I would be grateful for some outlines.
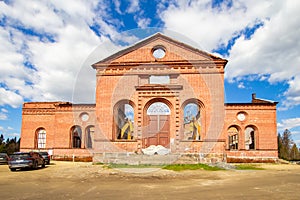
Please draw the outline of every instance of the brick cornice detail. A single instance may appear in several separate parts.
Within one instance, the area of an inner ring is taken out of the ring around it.
[[[148,71],[152,71],[150,72],[155,74],[156,70],[158,74],[165,73],[171,73],[175,74],[175,73],[179,74],[190,73],[188,74],[197,73],[224,73],[224,67],[225,63],[220,61],[221,62],[205,61],[195,61],[173,62],[169,62],[163,61],[165,62],[151,62],[153,63],[133,62],[114,63],[106,64],[98,64],[96,68],[97,70],[97,75],[117,75],[132,74],[136,75],[143,74],[147,74]]]

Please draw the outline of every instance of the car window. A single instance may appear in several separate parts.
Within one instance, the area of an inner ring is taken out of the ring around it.
[[[10,155],[10,158],[15,159],[25,159],[29,157],[31,155],[27,154],[14,154]]]

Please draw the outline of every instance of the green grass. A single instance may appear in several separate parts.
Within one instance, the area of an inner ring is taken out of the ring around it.
[[[213,171],[223,170],[223,169],[216,166],[210,166],[205,164],[201,164],[202,163],[198,164],[176,164],[168,165],[162,168],[164,169],[176,171],[191,170],[196,170],[200,169],[204,170]]]
[[[240,165],[236,165],[236,169],[239,170],[264,170],[264,168],[258,166],[253,164],[238,164]]]
[[[105,168],[110,168],[108,169],[117,168],[160,168],[168,170],[178,171],[189,170],[199,170],[199,169],[211,171],[223,170],[222,168],[215,166],[211,166],[204,164],[180,164],[162,165],[153,165],[147,164],[137,165],[119,164],[111,164],[95,163],[95,165],[104,165]]]

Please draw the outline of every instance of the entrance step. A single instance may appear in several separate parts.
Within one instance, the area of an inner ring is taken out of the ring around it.
[[[188,164],[207,163],[211,163],[224,162],[224,155],[222,154],[178,154],[156,155],[149,155],[130,153],[94,153],[93,160],[94,163],[106,163],[116,164],[139,165],[157,165],[180,164]]]

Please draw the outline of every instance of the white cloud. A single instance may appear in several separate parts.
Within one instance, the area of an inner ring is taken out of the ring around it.
[[[245,83],[241,82],[238,84],[238,88],[243,89],[245,88],[244,84]]]
[[[7,133],[6,136],[8,138],[16,138],[14,137],[19,138],[20,137],[20,133],[16,132],[12,132],[14,133]]]
[[[290,119],[285,119],[283,120],[279,123],[277,123],[277,126],[280,131],[282,131],[286,129],[290,129],[288,130],[295,128],[300,127],[300,118],[288,118]]]
[[[114,40],[124,37],[117,32],[117,28],[124,25],[121,19],[111,19],[110,8],[107,2],[99,1],[62,1],[58,0],[46,1],[12,1],[8,4],[0,0],[0,17],[6,16],[6,26],[0,26],[0,82],[3,86],[0,95],[6,95],[6,100],[0,99],[0,105],[10,104],[14,107],[21,105],[23,99],[36,101],[59,100],[71,100],[74,84],[76,84],[76,78],[82,67],[89,67],[85,61],[97,46],[108,39],[102,35],[106,35]],[[157,7],[156,12],[164,23],[165,28],[178,32],[190,38],[200,44],[204,50],[211,51],[223,45],[226,46],[233,37],[237,38],[231,49],[225,74],[228,80],[235,78],[235,81],[239,81],[241,76],[252,74],[259,74],[258,80],[267,80],[272,83],[280,81],[288,81],[289,87],[284,94],[287,100],[283,102],[285,109],[300,103],[300,72],[297,68],[300,62],[300,35],[299,16],[297,9],[300,3],[292,0],[283,1],[275,0],[233,1],[231,8],[226,6],[227,0],[220,7],[212,8],[210,0],[192,1],[163,1]],[[139,27],[144,28],[150,25],[151,19],[144,16],[139,0],[130,0],[125,12],[135,15],[134,19]],[[251,41],[242,34],[244,30],[258,24],[262,24],[251,37]],[[116,11],[121,14],[121,1],[113,0]],[[96,23],[101,36],[97,36],[90,27]],[[21,27],[34,33],[30,36],[17,27]],[[35,69],[23,64],[30,61]],[[107,51],[103,51],[101,55],[109,55]],[[88,93],[94,92],[94,87]],[[128,39],[137,39],[128,37]]]
[[[239,77],[252,74],[258,74],[257,80],[268,80],[271,84],[283,81],[288,81],[289,85],[289,90],[284,94],[288,100],[283,103],[286,108],[300,104],[300,95],[299,91],[300,74],[299,68],[300,62],[300,27],[299,23],[300,19],[299,11],[300,1],[289,0],[283,1],[277,0],[233,1],[231,6],[226,6],[227,1],[224,1],[221,7],[212,8],[210,0],[202,1],[180,1],[172,2],[169,7],[165,7],[161,6],[161,11],[160,15],[167,29],[174,30],[191,38],[201,45],[204,50],[211,51],[222,46],[227,46],[229,41],[234,42],[227,58],[229,61],[226,67],[225,76],[230,82]],[[250,38],[244,31],[256,27],[256,30]]]
[[[15,132],[15,129],[11,127],[7,126],[9,127],[6,127],[0,126],[0,131],[1,131],[0,135],[3,134],[5,140],[9,138],[13,138],[15,137],[19,138],[20,137],[20,133],[19,132]]]
[[[102,36],[97,36],[90,27],[94,23],[99,24],[99,28],[104,34],[113,35],[117,35],[116,29],[112,24],[105,21],[102,17],[107,17],[105,10],[107,6],[105,2],[91,1],[67,1],[54,0],[49,2],[45,1],[13,1],[8,4],[0,0],[0,17],[6,17],[5,25],[0,27],[0,51],[2,56],[0,58],[0,82],[2,85],[0,89],[0,105],[10,105],[13,107],[17,107],[21,105],[24,98],[35,101],[41,101],[62,100],[71,101],[73,90],[77,75],[88,56],[101,42],[107,40]],[[25,62],[31,63],[34,68],[30,66],[25,66]],[[88,96],[92,94],[85,94]]]
[[[15,108],[22,104],[23,100],[23,97],[16,93],[8,90],[3,89],[5,88],[0,88],[0,106],[6,105],[10,105],[14,108]]]
[[[147,18],[139,18],[139,17],[135,20],[137,20],[138,27],[143,29],[148,27],[150,24],[151,23],[151,19]]]
[[[0,112],[0,120],[6,120],[8,117],[6,113]]]
[[[1,108],[0,115],[0,120],[4,120],[8,119],[8,110],[4,109],[6,108]],[[1,131],[1,126],[0,129]]]
[[[179,32],[191,38],[201,45],[206,50],[210,51],[222,44],[227,44],[229,40],[239,32],[248,26],[252,26],[261,21],[258,19],[265,19],[270,11],[270,1],[247,1],[234,1],[232,7],[213,8],[210,0],[206,0],[202,1],[179,1],[172,4],[160,14],[162,19],[165,23],[165,28]]]
[[[300,74],[299,74],[292,79],[288,81],[289,86],[288,90],[284,93],[284,96],[287,98],[282,102],[283,106],[279,109],[284,110],[285,110],[296,105],[299,105],[300,103]]]
[[[6,113],[8,113],[8,110],[4,108],[1,108],[1,112]]]
[[[129,5],[127,9],[128,14],[129,13],[133,13],[139,10],[140,9],[139,4],[139,0],[130,0]]]

